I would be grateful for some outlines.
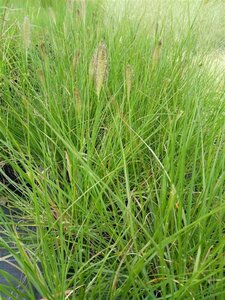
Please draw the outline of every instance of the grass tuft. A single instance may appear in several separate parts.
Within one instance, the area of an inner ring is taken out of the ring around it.
[[[46,0],[36,1],[9,0],[1,2],[0,124],[0,253],[8,253],[0,258],[0,296],[15,299],[35,299],[35,289],[45,299],[224,299],[225,282],[224,278],[225,178],[225,136],[224,26],[223,14],[225,3],[219,0],[211,1],[144,0],[136,1],[97,0],[59,1]],[[12,275],[1,270],[1,264],[10,258],[27,280],[21,283],[21,289],[15,288]]]

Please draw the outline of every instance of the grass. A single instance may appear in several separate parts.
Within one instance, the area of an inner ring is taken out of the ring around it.
[[[224,246],[225,189],[224,112],[225,106],[223,73],[211,68],[213,61],[208,58],[212,50],[218,50],[223,38],[220,29],[213,28],[207,38],[212,43],[206,45],[204,35],[198,30],[203,18],[207,28],[212,22],[214,12],[220,20],[222,1],[211,3],[178,1],[152,2],[155,10],[134,9],[130,0],[118,14],[104,1],[75,1],[72,8],[72,1],[1,1],[0,126],[1,165],[8,164],[14,169],[20,179],[17,194],[2,184],[0,193],[7,201],[7,206],[17,210],[20,221],[17,225],[12,217],[0,213],[0,222],[6,238],[0,240],[0,245],[10,252],[27,278],[28,283],[23,292],[16,291],[12,299],[35,299],[32,286],[46,299],[224,299]],[[1,286],[1,290],[9,296],[13,288]],[[183,16],[184,24],[176,24]]]

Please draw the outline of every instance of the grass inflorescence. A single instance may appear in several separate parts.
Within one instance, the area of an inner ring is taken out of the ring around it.
[[[141,1],[140,9],[133,7],[132,1],[122,2],[117,14],[113,3],[106,1],[83,0],[67,1],[12,1],[1,1],[1,13],[0,134],[0,150],[1,207],[13,210],[15,215],[5,215],[3,209],[0,214],[1,232],[5,235],[0,240],[0,247],[7,250],[27,279],[21,292],[12,285],[0,285],[0,291],[13,299],[35,299],[34,286],[43,299],[224,299],[224,270],[225,172],[224,71],[215,69],[212,52],[221,51],[218,40],[223,38],[220,30],[211,33],[213,42],[217,35],[216,50],[211,44],[208,48],[198,27],[203,19],[206,25],[212,23],[211,1],[197,1],[193,5],[187,1],[164,1],[152,1],[148,11],[148,1]],[[219,1],[214,6],[218,16],[223,3]],[[9,279],[9,275],[0,271],[2,277]],[[182,24],[176,21],[180,18],[184,20]]]

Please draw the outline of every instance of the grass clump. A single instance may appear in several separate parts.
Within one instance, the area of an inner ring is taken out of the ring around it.
[[[192,15],[192,6],[180,10],[188,21],[184,31],[179,32],[173,21],[177,13],[172,3],[166,19],[162,14],[163,10],[155,4],[155,13],[151,19],[151,29],[146,22],[147,15],[137,14],[132,18],[127,7],[117,15],[107,13],[111,10],[106,1],[45,1],[28,2],[11,0],[2,5],[4,26],[1,33],[0,154],[1,166],[9,165],[17,179],[16,183],[0,169],[4,180],[1,186],[2,203],[16,212],[12,217],[1,213],[1,229],[6,238],[0,240],[1,247],[8,250],[29,282],[21,292],[2,285],[1,290],[7,295],[14,291],[13,299],[35,299],[33,287],[46,299],[224,299],[224,235],[225,189],[224,112],[225,105],[223,73],[219,74],[208,67],[208,49],[200,50],[197,42],[198,30],[198,15]],[[199,5],[199,13],[207,7]],[[16,224],[15,215],[21,221]],[[3,277],[10,276],[0,271]]]

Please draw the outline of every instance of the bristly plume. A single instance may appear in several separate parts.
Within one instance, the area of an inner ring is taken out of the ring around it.
[[[89,76],[91,80],[94,80],[96,67],[97,61],[97,57],[98,47],[94,52],[92,58],[90,62],[89,69]]]
[[[74,90],[75,102],[76,100],[75,104],[76,114],[77,112],[78,116],[80,115],[81,107],[81,100],[80,91],[76,86]]]
[[[86,17],[87,4],[86,0],[80,0],[80,14],[82,19],[85,25]]]
[[[27,16],[24,18],[22,32],[23,43],[26,50],[30,47],[31,41],[31,26],[29,18]]]
[[[126,64],[125,73],[125,80],[126,84],[127,98],[130,99],[131,90],[133,78],[134,72],[132,67],[129,63],[127,66]]]
[[[72,171],[70,159],[67,151],[63,152],[65,153],[66,163],[67,170],[70,182],[71,180],[72,182]]]
[[[79,63],[80,57],[80,50],[76,50],[73,56],[72,63],[72,71],[76,79],[77,67]]]
[[[153,52],[152,58],[152,62],[153,68],[157,65],[160,59],[162,44],[162,40],[159,40],[154,49]]]
[[[45,75],[43,69],[38,69],[37,72],[38,77],[40,81],[43,86],[45,85]]]
[[[73,13],[74,5],[74,0],[67,0],[66,2],[67,6],[67,9],[69,13]]]
[[[99,96],[102,88],[108,77],[108,59],[107,48],[104,42],[101,42],[98,47],[95,51],[92,58],[90,65],[89,72],[90,78],[93,78],[94,80],[96,93],[99,98]]]
[[[55,26],[57,24],[56,17],[55,13],[52,7],[49,7],[48,9],[48,13],[50,17],[50,18],[52,21]]]
[[[41,42],[38,46],[40,55],[43,60],[45,60],[47,57],[47,53],[46,46],[45,42]]]

